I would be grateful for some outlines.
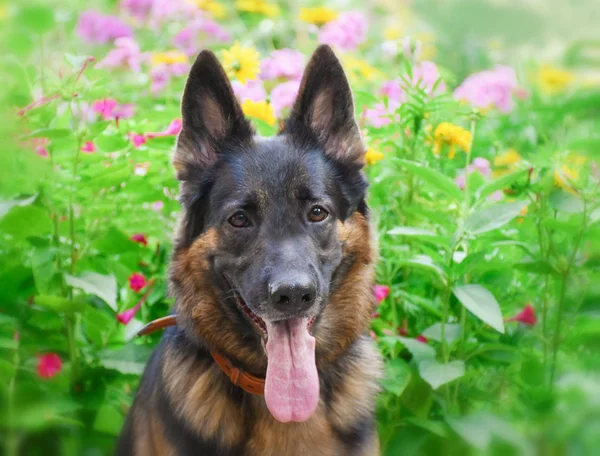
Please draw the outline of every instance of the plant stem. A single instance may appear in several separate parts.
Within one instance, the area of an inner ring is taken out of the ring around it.
[[[14,353],[13,364],[15,371],[11,378],[8,386],[7,409],[8,433],[5,444],[7,456],[17,456],[18,454],[19,439],[16,433],[14,422],[14,394],[16,379],[16,375],[20,361],[19,359],[18,346]]]

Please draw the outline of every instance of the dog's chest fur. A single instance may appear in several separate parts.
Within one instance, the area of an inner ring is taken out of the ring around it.
[[[185,455],[189,454],[250,456],[311,455],[378,455],[378,446],[373,412],[375,396],[377,392],[377,379],[371,374],[379,371],[379,358],[369,341],[360,339],[337,365],[325,370],[321,376],[321,399],[317,411],[308,421],[301,423],[281,423],[275,420],[269,412],[262,396],[252,396],[234,387],[216,365],[208,359],[200,359],[166,345],[156,362],[158,384],[142,386],[136,400],[136,412],[132,423],[139,438],[135,440],[133,453],[141,455]],[[193,448],[200,451],[189,452]]]

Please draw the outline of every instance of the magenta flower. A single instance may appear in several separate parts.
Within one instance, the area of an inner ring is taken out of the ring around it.
[[[120,0],[120,7],[124,9],[131,15],[135,17],[141,21],[145,20],[150,14],[153,8],[154,0]]]
[[[423,88],[428,94],[432,94],[434,86],[440,77],[441,76],[435,63],[428,61],[423,61],[413,67],[413,85]],[[436,88],[435,94],[443,93],[446,89],[445,81],[441,81]]]
[[[260,78],[264,80],[272,80],[280,78],[300,80],[303,73],[305,62],[305,57],[301,52],[290,49],[282,49],[273,51],[270,56],[265,58],[261,63],[261,71]]]
[[[141,245],[146,246],[148,245],[148,242],[145,234],[138,233],[133,235],[129,238],[133,241]]]
[[[139,148],[142,145],[146,143],[146,139],[144,135],[131,133],[130,132],[129,137],[135,148]]]
[[[516,316],[506,319],[506,321],[514,321],[522,323],[528,326],[533,326],[536,324],[537,320],[534,307],[530,304],[527,304]]]
[[[390,100],[387,107],[384,103],[377,103],[374,108],[372,108],[365,110],[365,117],[373,127],[378,128],[389,124],[392,122],[392,118],[398,119],[398,117],[394,115],[395,110],[400,106],[400,103]]]
[[[178,33],[174,37],[172,42],[175,47],[180,49],[188,55],[192,55],[197,54],[200,48],[206,45],[207,40],[213,40],[219,42],[227,42],[231,41],[231,35],[220,25],[211,19],[203,17],[190,23]]]
[[[122,37],[115,40],[115,48],[110,51],[96,66],[98,68],[112,69],[121,67],[126,68],[134,72],[141,72],[141,61],[143,60],[143,56],[140,52],[139,46],[135,40],[129,37]]]
[[[300,85],[300,81],[296,80],[291,80],[278,85],[271,91],[270,98],[270,103],[274,110],[275,116],[279,118],[285,110],[292,107],[298,93]]]
[[[84,41],[95,44],[105,44],[117,38],[133,36],[132,29],[114,16],[104,15],[94,10],[89,10],[84,12],[80,16],[76,28],[78,34]]]
[[[151,83],[150,90],[154,96],[159,94],[167,85],[170,81],[171,75],[167,67],[163,65],[152,69],[150,75],[151,79]]]
[[[326,24],[319,32],[319,42],[323,44],[327,44],[346,51],[355,49],[366,40],[367,35],[368,23],[366,16],[359,12],[347,12],[340,14],[338,18]]]
[[[398,102],[405,102],[405,97],[404,92],[402,88],[398,79],[394,79],[396,80],[391,80],[384,83],[381,89],[382,95],[386,96],[390,100]]]
[[[181,119],[174,119],[169,125],[165,131],[159,132],[151,132],[144,135],[146,139],[149,139],[159,137],[171,136],[178,135],[182,128],[182,123]]]
[[[93,111],[101,115],[104,120],[119,119],[123,119],[132,117],[134,113],[134,106],[131,104],[119,104],[116,100],[108,98],[110,99],[97,100],[92,105]]]
[[[96,148],[95,144],[91,141],[86,141],[82,147],[81,146],[81,151],[85,153],[92,153],[96,152]]]
[[[39,377],[46,379],[52,378],[60,372],[62,368],[62,361],[60,357],[55,353],[48,353],[43,355],[38,355],[37,373]]]
[[[36,154],[44,158],[48,158],[50,156],[46,147],[48,144],[49,140],[46,138],[33,138],[32,143],[33,141],[34,150]]]
[[[266,94],[262,80],[257,79],[255,80],[249,80],[244,84],[236,80],[231,82],[234,93],[239,100],[243,101],[247,99],[254,101],[264,101],[266,98]]]
[[[420,335],[415,338],[415,340],[416,340],[423,343],[427,344],[428,342],[428,340],[425,336],[421,335]]]
[[[502,112],[507,113],[511,112],[514,106],[513,97],[518,88],[516,74],[513,68],[506,66],[496,66],[495,70],[489,70],[471,74],[454,92],[454,97],[459,100],[465,100],[475,107],[482,109],[496,108]]]
[[[129,278],[129,288],[135,292],[139,292],[142,289],[147,285],[147,281],[144,275],[140,273],[133,273]]]
[[[375,298],[378,304],[382,302],[389,294],[390,290],[389,286],[376,284],[373,290]]]
[[[124,325],[125,325],[129,324],[141,307],[142,303],[142,299],[132,308],[117,314],[116,317],[117,320]]]

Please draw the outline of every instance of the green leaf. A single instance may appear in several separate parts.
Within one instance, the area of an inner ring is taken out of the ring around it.
[[[548,201],[551,206],[560,212],[573,213],[579,213],[584,210],[584,206],[583,202],[581,198],[568,192],[560,190],[556,190],[549,195]]]
[[[0,201],[0,218],[10,211],[13,207],[18,206],[27,206],[34,202],[37,197],[37,193],[31,197],[19,200]]]
[[[460,360],[455,360],[445,364],[440,363],[432,359],[430,360],[425,360],[419,363],[419,372],[421,376],[426,382],[430,384],[433,389],[437,389],[439,387],[463,376],[465,372],[464,362]]]
[[[47,211],[40,206],[14,206],[0,221],[0,232],[12,235],[15,239],[24,239],[29,236],[42,236],[51,232],[52,228],[52,224]]]
[[[123,426],[124,418],[120,411],[115,406],[108,404],[103,404],[98,410],[93,426],[94,430],[115,436],[119,435]]]
[[[69,129],[59,128],[42,128],[34,131],[24,136],[23,139],[34,138],[38,138],[43,137],[51,140],[54,139],[61,139],[66,138],[73,135],[73,131]]]
[[[106,368],[116,370],[124,374],[141,375],[152,352],[152,349],[143,345],[136,345],[133,343],[129,343],[119,350],[102,350],[99,355],[101,364]]]
[[[528,174],[528,170],[524,169],[501,177],[482,186],[476,193],[478,199],[484,199],[499,190],[505,189],[510,187],[514,183],[527,176]]]
[[[66,274],[65,275],[65,280],[69,286],[83,290],[85,293],[97,296],[104,300],[114,311],[117,311],[117,305],[116,301],[117,295],[117,283],[114,275],[104,275],[93,272],[84,272],[80,277],[76,277]]]
[[[386,232],[390,235],[413,236],[417,236],[421,237],[423,236],[432,237],[436,237],[437,235],[435,232],[425,229],[417,227],[408,227],[405,226],[401,227],[396,227],[391,229]]]
[[[444,334],[447,344],[451,345],[455,341],[460,337],[461,332],[461,328],[460,324],[456,323],[446,323],[444,330]],[[429,339],[439,342],[443,341],[442,340],[441,331],[441,323],[437,322],[431,326],[426,329],[422,334]]]
[[[398,340],[403,344],[412,355],[415,361],[418,363],[421,361],[435,358],[435,352],[434,348],[425,343],[419,341],[415,339],[398,336]]]
[[[71,313],[79,311],[83,309],[85,305],[81,300],[75,299],[71,300],[64,297],[48,295],[39,295],[34,298],[35,304],[39,306],[58,313],[64,312],[65,313]]]
[[[453,180],[448,177],[444,174],[434,169],[430,168],[418,163],[402,159],[397,159],[399,164],[416,176],[420,178],[439,190],[454,200],[458,201],[463,199],[463,193]]]
[[[559,272],[548,261],[540,260],[527,260],[515,264],[514,267],[519,270],[531,273],[540,274],[556,274]]]
[[[514,202],[491,206],[477,211],[469,216],[465,222],[465,231],[474,234],[482,234],[499,228],[505,225],[520,214],[520,213],[529,203],[525,201]]]
[[[381,384],[385,390],[398,397],[400,397],[410,382],[412,375],[412,370],[404,360],[399,357],[388,362],[386,366],[386,373],[384,378],[381,382]]]
[[[458,286],[453,289],[454,294],[463,305],[473,314],[499,332],[504,334],[504,326],[501,309],[498,303],[490,291],[480,285],[472,284],[470,285]]]
[[[23,27],[28,28],[31,32],[38,33],[44,33],[50,31],[55,25],[54,13],[52,8],[45,6],[32,6],[23,7],[15,19],[16,22]]]

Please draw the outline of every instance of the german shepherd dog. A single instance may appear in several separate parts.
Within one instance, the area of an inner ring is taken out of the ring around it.
[[[268,138],[256,136],[235,97],[224,70],[210,50],[200,53],[191,69],[182,100],[183,127],[177,141],[174,163],[181,186],[182,218],[177,232],[170,273],[170,291],[174,296],[177,325],[168,329],[149,361],[118,444],[118,455],[220,455],[264,456],[377,455],[379,448],[374,414],[381,364],[377,349],[365,333],[375,304],[373,295],[375,251],[366,199],[367,184],[361,170],[366,150],[354,114],[352,94],[341,64],[327,45],[316,49],[305,71],[300,90],[287,122],[278,135]],[[238,377],[264,380],[264,395],[243,388]]]

